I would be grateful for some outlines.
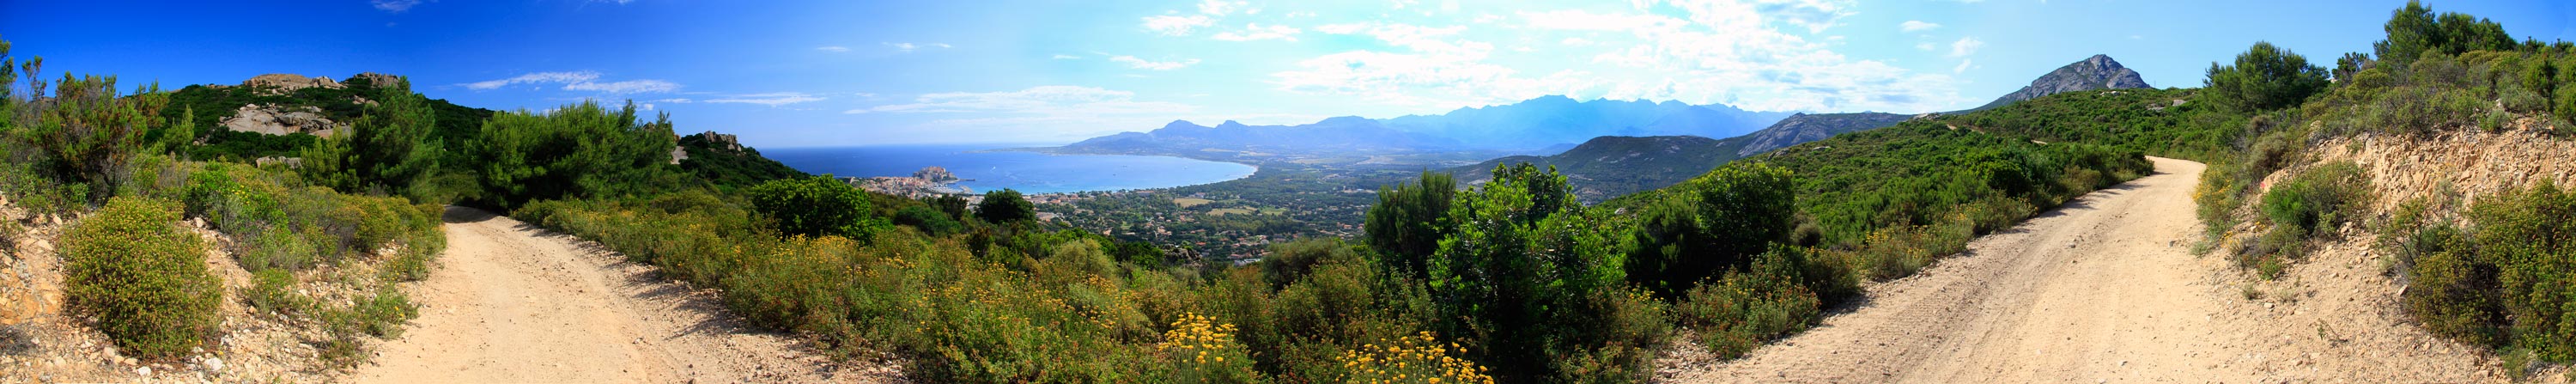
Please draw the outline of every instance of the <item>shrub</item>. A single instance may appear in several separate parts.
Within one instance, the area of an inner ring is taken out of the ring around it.
[[[1428,258],[1437,250],[1439,241],[1453,231],[1454,227],[1445,221],[1456,192],[1455,180],[1451,175],[1424,171],[1414,183],[1380,187],[1377,194],[1378,203],[1369,208],[1363,225],[1367,245],[1387,254],[1385,261],[1390,263],[1392,270],[1418,275],[1426,271]]]
[[[780,234],[812,236],[840,236],[864,241],[872,234],[890,225],[886,220],[873,214],[874,208],[865,192],[826,175],[806,178],[775,180],[763,183],[750,189],[747,194],[757,212],[772,221]]]
[[[950,216],[931,207],[924,205],[909,205],[897,211],[893,220],[894,224],[910,226],[933,236],[942,236],[958,233],[965,230],[965,225]]]
[[[2294,106],[2329,85],[2326,68],[2309,64],[2305,57],[2267,42],[2258,42],[2236,58],[2233,66],[2225,66],[2213,63],[2208,72],[2202,99],[2214,104],[2248,112],[2270,110]]]
[[[152,359],[176,358],[203,344],[220,320],[217,310],[222,296],[219,281],[204,267],[205,249],[198,238],[175,227],[181,210],[177,204],[162,200],[117,198],[93,215],[70,227],[63,236],[61,253],[65,261],[67,305],[76,312],[95,318],[99,329],[129,354]]]
[[[2303,242],[2315,236],[2329,233],[2351,218],[2357,217],[2370,201],[2370,188],[2367,177],[2359,167],[2349,162],[2336,162],[2322,165],[2292,176],[2263,195],[2259,209],[2274,229],[2262,239],[2261,251],[2247,256],[2264,256],[2273,250],[2290,257],[2303,256]]]
[[[1007,223],[1011,222],[1033,220],[1037,217],[1033,205],[1026,200],[1020,192],[1007,188],[998,191],[987,193],[982,201],[977,205],[976,214],[985,221],[995,223]]]

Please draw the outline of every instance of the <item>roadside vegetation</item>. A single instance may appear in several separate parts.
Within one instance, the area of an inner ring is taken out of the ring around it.
[[[44,81],[41,58],[16,59],[0,40],[0,82],[24,86],[0,87],[0,156],[0,189],[16,207],[74,218],[60,239],[68,308],[115,342],[121,353],[151,361],[177,361],[217,347],[211,343],[227,322],[220,303],[235,299],[278,321],[324,328],[328,336],[304,341],[321,352],[323,366],[351,366],[365,358],[361,337],[390,337],[416,312],[393,283],[424,278],[445,241],[439,225],[440,206],[397,197],[344,192],[318,185],[286,167],[186,160],[198,149],[194,114],[155,85],[120,91],[115,77],[65,75],[54,81]],[[257,278],[253,286],[230,291],[208,267],[208,256],[227,257]],[[360,124],[359,137],[395,124]],[[188,228],[211,230],[216,238],[207,238]]]

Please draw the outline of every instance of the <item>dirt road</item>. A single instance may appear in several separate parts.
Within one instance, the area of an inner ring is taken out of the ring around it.
[[[2394,372],[2316,371],[2315,359],[2334,358],[2325,351],[2365,346],[2323,342],[2284,343],[2272,340],[2317,339],[2327,325],[2268,321],[2265,312],[2295,313],[2299,310],[2249,300],[2239,292],[2245,278],[2217,256],[2198,257],[2189,253],[2198,229],[2190,194],[2204,165],[2182,160],[2152,158],[2158,173],[2091,194],[2009,230],[1975,240],[1966,252],[1944,260],[1914,276],[1872,287],[1863,302],[1846,312],[1828,317],[1819,328],[1771,344],[1735,361],[1661,373],[1671,382],[2278,382],[2285,379],[2343,381],[2479,381],[2476,354],[2460,349],[2433,350],[2427,342],[2424,356],[2382,356],[2403,362],[2451,365],[2452,371]],[[2368,332],[2415,332],[2391,320],[2368,320]]]
[[[474,209],[451,207],[445,215],[449,247],[432,277],[409,288],[422,313],[403,336],[382,346],[372,365],[362,367],[354,378],[359,382],[482,383],[505,382],[804,382],[869,381],[869,375],[844,371],[788,337],[744,330],[732,321],[710,295],[654,278],[649,267],[628,263],[616,255],[587,248],[575,239]]]

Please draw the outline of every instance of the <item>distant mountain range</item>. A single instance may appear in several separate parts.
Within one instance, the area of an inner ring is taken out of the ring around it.
[[[1660,102],[1599,100],[1579,101],[1563,96],[1545,96],[1513,104],[1463,108],[1439,115],[1413,115],[1381,120],[1352,116],[1336,117],[1310,124],[1256,126],[1227,121],[1211,127],[1178,120],[1150,132],[1127,132],[1090,139],[1053,149],[1060,153],[1187,154],[1209,151],[1249,151],[1302,153],[1375,153],[1462,150],[1529,150],[1580,142],[1602,136],[1689,135],[1707,137],[1730,137],[1752,131],[1786,118],[1788,113],[1746,111],[1723,105],[1693,105],[1672,101]]]
[[[1721,139],[1694,137],[1600,137],[1553,156],[1513,156],[1446,170],[1464,183],[1480,183],[1490,178],[1489,171],[1499,164],[1526,162],[1542,166],[1554,166],[1568,177],[1580,199],[1596,201],[1676,184],[1729,161],[1842,134],[1891,126],[1922,115],[1869,112],[1852,113],[1796,114],[1752,134]],[[2053,70],[2024,88],[1977,109],[1950,113],[1966,113],[2059,93],[2101,89],[2147,88],[2139,75],[2106,56],[2098,55]]]
[[[1579,198],[1588,201],[1598,201],[1635,192],[1668,186],[1699,175],[1723,163],[1793,145],[1819,140],[1839,134],[1890,126],[1916,116],[1889,113],[1863,112],[1828,114],[1797,114],[1768,128],[1750,134],[1723,139],[1713,139],[1695,136],[1664,136],[1642,137],[1608,136],[1598,137],[1554,155],[1542,156],[1512,156],[1445,170],[1464,183],[1472,184],[1487,181],[1493,168],[1502,164],[1526,162],[1541,166],[1554,166],[1567,175]]]

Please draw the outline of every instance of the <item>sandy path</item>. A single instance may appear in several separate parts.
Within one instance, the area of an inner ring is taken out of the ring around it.
[[[1973,241],[1967,252],[1947,259],[1915,276],[1876,286],[1854,310],[1828,318],[1821,326],[1712,369],[1675,375],[1675,381],[1910,382],[2251,382],[2231,366],[2230,335],[2219,331],[2211,315],[2225,308],[2203,281],[2202,263],[2187,251],[2196,229],[2190,193],[2203,166],[2189,161],[2154,158],[2157,174],[2097,192],[2008,230]]]
[[[402,337],[382,345],[372,365],[362,367],[355,377],[358,382],[486,383],[495,382],[796,382],[859,381],[871,375],[848,374],[790,338],[740,329],[707,294],[654,278],[650,268],[623,261],[621,256],[589,249],[577,240],[474,209],[451,207],[445,217],[450,246],[431,278],[409,288],[423,313]]]

